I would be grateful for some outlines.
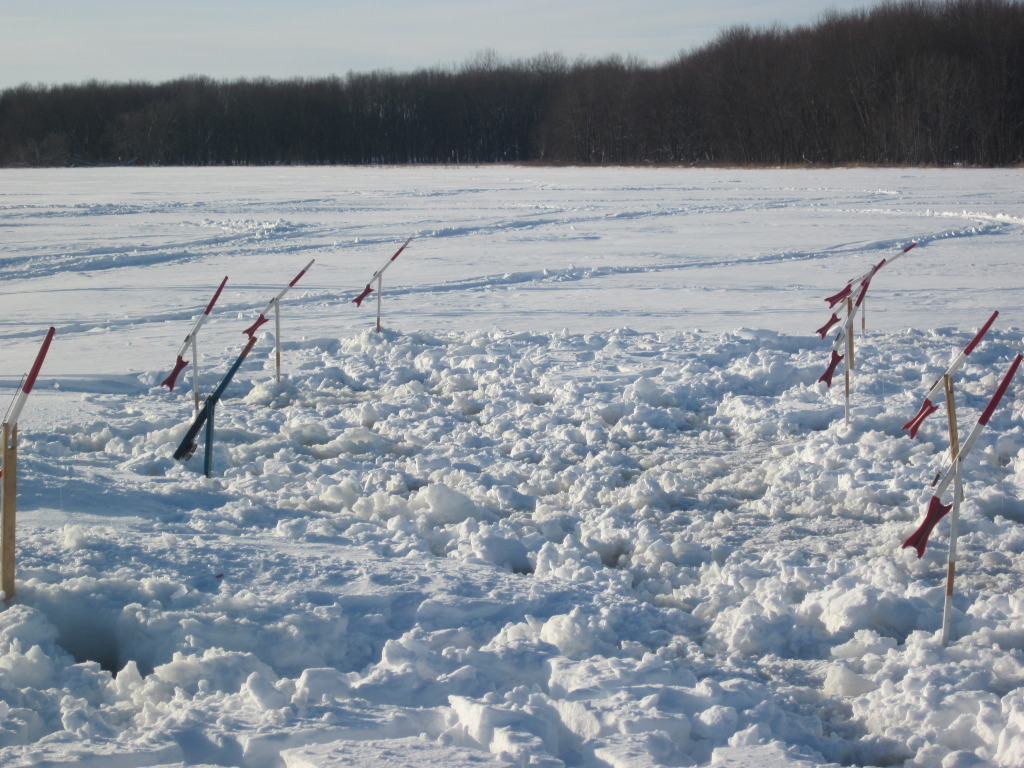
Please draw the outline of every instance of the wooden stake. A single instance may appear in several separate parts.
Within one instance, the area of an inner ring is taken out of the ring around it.
[[[381,321],[382,287],[382,275],[379,274],[377,284],[377,308],[376,331],[380,332],[382,328]]]
[[[2,519],[0,519],[0,587],[5,595],[5,600],[9,602],[15,595],[15,553],[16,507],[17,451],[17,426],[11,427],[6,421],[2,426],[2,456],[3,470],[0,479],[0,506],[2,510]]]
[[[948,553],[946,586],[944,602],[941,644],[946,646],[950,637],[952,604],[957,556],[958,528],[961,502],[964,498],[962,478],[962,464],[959,458],[960,447],[959,442],[954,389],[951,375],[945,374],[943,378],[948,425],[951,461],[955,463],[954,472],[954,494],[953,505],[950,515],[951,526]]]
[[[948,373],[943,376],[943,382],[947,415],[950,450],[950,459],[951,463],[956,460],[960,450],[954,388],[952,378]],[[962,494],[960,499],[963,500]]]
[[[846,424],[849,425],[850,421],[850,403],[851,381],[851,372],[854,368],[854,349],[853,326],[852,321],[847,328],[847,350],[845,372],[845,414]],[[847,308],[847,317],[849,318],[853,311],[853,304],[852,299],[848,297],[846,300]]]

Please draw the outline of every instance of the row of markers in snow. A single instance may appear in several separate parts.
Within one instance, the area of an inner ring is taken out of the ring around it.
[[[229,278],[224,278],[203,312],[197,317],[179,350],[173,368],[161,384],[172,391],[180,374],[190,363],[183,357],[192,349],[193,378],[196,415],[183,440],[173,455],[176,460],[187,460],[195,453],[199,431],[206,427],[205,475],[210,476],[214,433],[214,411],[217,403],[240,366],[257,341],[256,331],[268,321],[272,309],[276,324],[276,368],[279,381],[281,364],[280,327],[280,302],[313,265],[315,260],[311,260],[268,304],[252,325],[243,331],[249,340],[217,387],[200,407],[199,400],[198,352],[197,347],[198,333],[220,296]],[[2,422],[2,442],[0,446],[0,592],[8,602],[14,595],[14,558],[16,493],[15,488],[16,469],[17,421],[33,388],[55,334],[55,328],[50,326],[31,369],[24,379]],[[380,295],[382,291],[382,275],[411,241],[411,236],[373,275],[363,291],[353,302],[358,306],[374,291],[373,284],[376,280],[378,294],[377,329],[380,330]]]
[[[1018,353],[964,442],[960,444],[954,397],[953,378],[993,324],[999,313],[995,311],[929,390],[918,413],[903,426],[913,440],[925,419],[938,409],[937,400],[941,395],[946,402],[950,441],[950,466],[937,474],[932,484],[934,488],[923,522],[903,543],[903,548],[914,547],[920,559],[925,551],[929,536],[939,521],[952,511],[942,638],[943,646],[948,641],[955,569],[960,502],[963,498],[962,481],[963,464],[1000,402],[1022,362],[1022,355]],[[819,380],[830,388],[838,365],[845,360],[845,387],[846,419],[849,424],[850,375],[854,367],[854,323],[857,313],[861,313],[862,331],[864,327],[865,297],[872,279],[878,271],[915,247],[916,243],[912,243],[895,256],[881,261],[866,273],[852,280],[839,292],[825,299],[832,311],[831,317],[817,332],[823,339],[838,323],[840,327],[833,344],[830,362]],[[943,506],[941,499],[952,481],[954,485],[953,502]]]
[[[1018,354],[962,446],[958,444],[951,384],[953,376],[964,363],[998,316],[995,312],[930,389],[918,414],[903,427],[914,438],[925,418],[938,409],[937,398],[944,393],[950,420],[951,451],[950,468],[936,476],[933,484],[936,488],[922,525],[904,542],[903,547],[916,547],[919,557],[923,556],[929,535],[936,525],[956,504],[941,504],[941,496],[961,471],[963,463],[1006,391],[1022,360],[1022,355]],[[197,337],[200,329],[216,303],[228,279],[224,278],[203,313],[197,317],[179,350],[173,369],[161,384],[173,390],[179,375],[190,364],[183,356],[192,350],[193,375],[196,417],[174,456],[178,460],[190,458],[196,450],[196,439],[202,427],[207,425],[207,475],[209,467],[213,409],[240,365],[255,344],[257,330],[268,321],[272,309],[277,325],[277,375],[280,379],[280,302],[314,264],[312,260],[269,303],[253,324],[243,332],[249,340],[224,378],[202,406],[199,402]],[[846,390],[846,418],[849,423],[850,376],[854,366],[854,323],[858,312],[864,328],[865,298],[872,280],[880,270],[914,248],[917,243],[912,243],[893,256],[882,260],[865,273],[849,281],[841,291],[825,299],[832,313],[829,319],[817,332],[823,339],[838,324],[839,330],[833,343],[830,362],[819,380],[830,388],[838,366],[845,361]],[[54,329],[50,328],[33,368],[15,398],[4,422],[13,428],[35,380],[54,334]],[[375,289],[378,295],[376,328],[380,331],[381,313],[382,275],[412,241],[411,236],[371,277],[363,290],[352,302],[359,306]]]
[[[215,408],[231,380],[255,344],[257,330],[269,320],[268,314],[273,310],[276,326],[276,377],[280,380],[281,361],[280,330],[280,302],[313,265],[315,260],[311,260],[281,292],[271,300],[252,325],[243,332],[250,338],[217,387],[206,400],[201,408],[199,404],[196,339],[200,328],[216,302],[228,278],[225,277],[203,313],[197,318],[179,350],[174,368],[162,384],[173,391],[177,377],[189,363],[182,356],[192,347],[194,386],[196,416],[173,455],[176,460],[188,460],[198,449],[198,435],[205,427],[206,433],[206,445],[204,463],[204,474],[209,477],[212,470]],[[411,236],[371,277],[364,289],[352,302],[359,306],[375,290],[373,286],[375,282],[378,295],[376,329],[381,331],[381,313],[382,275],[412,241]]]
[[[247,343],[219,385],[201,406],[199,402],[198,335],[203,324],[210,315],[228,280],[225,276],[205,309],[196,319],[178,351],[173,368],[161,384],[173,392],[179,376],[191,362],[183,357],[191,350],[196,417],[187,439],[193,442],[189,450],[185,443],[174,456],[180,459],[190,457],[195,450],[194,439],[199,430],[211,415],[213,408],[238,368],[249,353],[257,340],[256,331],[267,322],[272,311],[277,325],[277,338],[276,359],[278,380],[280,376],[281,357],[280,340],[280,303],[285,296],[301,279],[316,261],[312,259],[267,305],[252,325],[242,332],[249,337]],[[55,328],[50,326],[30,372],[24,378],[2,422],[13,435],[19,417],[32,390],[55,334]],[[411,236],[373,275],[363,291],[353,301],[358,307],[375,290],[372,283],[376,282],[378,295],[377,327],[380,331],[380,295],[382,291],[382,275],[411,241]]]

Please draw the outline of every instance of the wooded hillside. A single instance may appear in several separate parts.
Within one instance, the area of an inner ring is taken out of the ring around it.
[[[0,165],[4,166],[437,163],[541,162],[554,163],[888,164],[1000,166],[1024,162],[1024,2],[1020,0],[900,0],[863,12],[826,14],[814,25],[792,29],[733,27],[707,45],[659,66],[621,57],[570,62],[556,53],[510,62],[485,53],[458,67],[421,69],[410,73],[379,71],[318,79],[216,81],[199,75],[159,84],[90,82],[55,86],[27,85],[0,92]]]

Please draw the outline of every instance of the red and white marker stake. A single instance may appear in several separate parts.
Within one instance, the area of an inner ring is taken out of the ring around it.
[[[372,276],[359,296],[351,301],[359,308],[363,301],[374,291],[373,282],[377,280],[377,308],[376,329],[379,333],[381,329],[381,307],[382,285],[382,276],[384,272],[397,258],[401,254],[414,237],[410,236],[405,242]]]
[[[222,292],[229,277],[225,276],[203,313],[196,318],[191,329],[185,338],[178,352],[174,368],[161,384],[173,391],[178,375],[190,363],[182,357],[191,345],[192,348],[193,380],[195,410],[199,409],[199,360],[197,348],[197,339],[199,331]]]
[[[954,431],[952,438],[955,454],[950,466],[938,481],[923,521],[913,534],[904,541],[902,548],[915,547],[918,558],[923,557],[930,534],[940,520],[952,510],[949,551],[947,561],[947,581],[941,638],[943,646],[948,642],[957,549],[960,504],[963,496],[962,479],[964,461],[991,417],[1009,386],[1024,357],[1018,353],[962,447],[958,446]],[[951,505],[942,505],[941,498],[950,483],[954,482],[954,496]],[[952,388],[947,377],[947,406],[952,401]]]
[[[950,364],[943,376],[936,380],[928,392],[918,413],[901,428],[905,430],[909,430],[910,438],[915,438],[925,419],[939,408],[934,401],[944,389],[943,381],[947,377],[952,377],[963,365],[995,321],[999,313],[995,311],[971,340]]]
[[[25,378],[11,405],[3,422],[13,431],[27,399],[33,388],[55,333],[55,327],[50,327],[45,335],[43,343],[29,372]]]
[[[892,257],[883,259],[866,272],[848,283],[841,291],[825,299],[833,313],[825,324],[816,331],[823,339],[835,325],[842,324],[834,341],[830,361],[825,371],[817,381],[826,383],[826,387],[831,388],[833,377],[840,362],[846,360],[846,372],[845,415],[848,424],[850,417],[849,399],[850,395],[850,377],[854,367],[854,335],[853,331],[855,317],[858,312],[862,312],[862,332],[864,328],[865,297],[872,279],[882,267],[893,262],[914,248],[917,243],[913,242]],[[837,307],[844,302],[846,306],[846,317],[841,320]],[[854,284],[861,286],[854,299]],[[845,353],[839,352],[845,348]]]
[[[3,421],[0,442],[0,461],[2,465],[0,472],[0,587],[6,601],[10,601],[15,595],[15,557],[17,454],[17,423],[26,401],[33,388],[55,333],[55,328],[50,327],[33,364],[15,397]]]
[[[280,326],[280,301],[299,281],[315,262],[313,258],[291,281],[278,295],[271,299],[267,306],[252,325],[242,332],[249,336],[253,340],[256,330],[268,321],[267,315],[273,308],[275,315],[276,359],[276,379],[280,382],[281,374],[281,349]]]

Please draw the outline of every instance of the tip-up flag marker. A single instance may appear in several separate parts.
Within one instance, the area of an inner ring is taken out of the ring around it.
[[[861,308],[871,281],[877,272],[884,266],[891,264],[914,248],[918,243],[912,242],[897,254],[891,257],[884,258],[870,269],[861,275],[849,281],[845,287],[837,293],[824,299],[831,310],[835,310],[845,299],[853,299],[854,285],[860,285],[860,290],[854,302],[854,307]],[[816,331],[823,339],[829,329],[841,320],[835,312],[827,324]]]
[[[173,454],[173,458],[180,461],[189,459],[194,454],[198,447],[197,438],[200,431],[206,426],[206,448],[204,464],[204,474],[209,477],[212,470],[214,427],[214,414],[215,408],[236,373],[256,343],[258,338],[251,335],[248,341],[215,390],[207,398],[203,406],[194,417],[193,421],[179,445]]]
[[[381,305],[382,283],[382,276],[386,269],[391,265],[410,243],[413,238],[411,235],[394,254],[373,274],[361,293],[351,301],[358,307],[361,307],[362,302],[374,291],[373,284],[375,280],[377,283],[377,315],[376,330],[381,331]]]
[[[917,243],[913,242],[891,258],[884,258],[863,274],[852,280],[841,290],[825,299],[832,313],[827,322],[815,332],[823,339],[838,324],[840,327],[835,339],[829,364],[818,381],[825,383],[827,388],[831,388],[835,372],[840,362],[846,361],[845,372],[846,386],[845,391],[846,419],[849,424],[850,373],[854,368],[854,348],[853,337],[854,321],[857,313],[861,312],[863,330],[864,325],[865,303],[866,294],[873,278],[877,272],[914,248]],[[841,311],[839,307],[845,303],[845,318],[840,317]],[[860,287],[854,299],[855,285]]]
[[[917,551],[919,559],[924,554],[929,535],[939,521],[952,509],[953,505],[942,505],[941,498],[977,441],[978,437],[987,425],[991,417],[1009,386],[1023,358],[1019,353],[1015,358],[992,397],[965,441],[936,485],[924,520],[917,530],[903,542],[903,548],[914,547]],[[955,494],[954,502],[958,501],[960,494]]]
[[[252,325],[242,332],[252,338],[257,330],[264,324],[269,321],[268,315],[272,309],[276,311],[281,300],[298,282],[311,267],[314,263],[316,259],[313,259],[303,268],[281,292],[271,300]]]
[[[183,356],[191,345],[192,349],[193,365],[193,382],[195,394],[195,406],[198,411],[199,387],[198,362],[197,342],[198,332],[209,315],[223,290],[228,279],[226,275],[203,312],[195,320],[191,329],[185,338],[177,354],[176,361],[173,369],[161,384],[161,386],[167,386],[170,391],[174,389],[177,378],[181,372],[189,363]]]
[[[22,384],[10,406],[4,420],[11,430],[15,428],[28,396],[31,392],[37,379],[55,333],[55,327],[50,327],[45,336],[41,347],[29,372],[24,379]]]
[[[834,374],[840,362],[844,359],[844,355],[840,355],[837,350],[833,349],[830,362],[826,370],[818,380],[820,382],[824,382],[827,387],[831,387]]]
[[[290,283],[273,298],[251,326],[243,331],[251,340],[255,339],[255,332],[269,320],[267,316],[273,308],[275,319],[275,335],[276,379],[280,382],[281,374],[281,344],[280,321],[280,302],[284,297],[299,281],[315,262],[313,258],[290,282]]]
[[[37,379],[55,333],[55,327],[50,327],[32,366],[10,406],[2,424],[2,444],[0,448],[0,459],[2,466],[0,473],[0,586],[7,601],[11,600],[15,593],[15,544],[16,522],[17,438],[17,422]]]
[[[913,418],[903,425],[902,429],[908,430],[911,438],[915,438],[925,419],[938,409],[938,405],[934,404],[943,388],[944,377],[952,377],[963,365],[990,328],[1000,312],[995,311],[971,340],[950,364],[943,376],[936,380],[926,395],[919,411]]]
[[[949,422],[951,463],[944,474],[940,473],[932,484],[935,490],[929,502],[924,521],[903,543],[903,548],[913,547],[917,552],[917,558],[923,557],[929,537],[938,523],[949,513],[950,519],[950,529],[947,562],[947,575],[941,635],[941,645],[946,646],[950,635],[953,597],[956,566],[960,507],[964,498],[963,487],[963,467],[964,461],[997,407],[1022,361],[1022,355],[1018,354],[962,446],[959,442],[952,379],[949,373],[942,377]],[[954,485],[953,501],[945,506],[940,499],[951,481]],[[972,350],[997,315],[993,314],[986,326],[979,332],[964,351]],[[960,365],[955,359],[954,365]]]

